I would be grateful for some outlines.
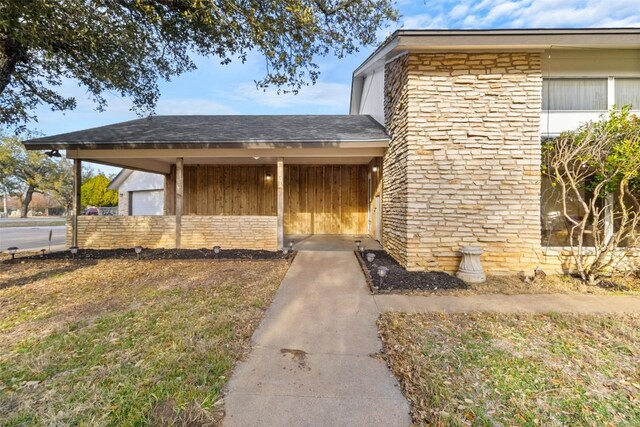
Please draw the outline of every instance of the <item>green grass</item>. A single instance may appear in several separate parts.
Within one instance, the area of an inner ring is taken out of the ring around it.
[[[234,365],[247,349],[250,337],[286,270],[285,262],[156,262],[102,261],[47,278],[37,275],[38,281],[23,285],[24,266],[13,266],[13,272],[2,271],[0,278],[11,274],[19,285],[0,288],[0,315],[12,314],[8,306],[27,309],[19,316],[11,316],[0,335],[0,425],[137,425],[206,424],[219,421],[221,393]]]
[[[58,226],[62,226],[66,224],[66,221],[63,217],[58,219],[44,220],[39,220],[35,221],[26,219],[22,221],[4,221],[0,218],[0,228],[19,227],[41,227]]]
[[[416,425],[489,426],[493,425],[544,426],[578,425],[583,426],[640,426],[640,315],[630,315],[625,317],[609,316],[465,314],[449,315],[414,315],[389,313],[382,316],[379,323],[389,364],[401,382],[405,393],[412,403],[412,414]]]

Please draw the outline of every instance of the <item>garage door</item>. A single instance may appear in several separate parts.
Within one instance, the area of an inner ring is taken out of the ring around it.
[[[322,165],[318,166],[300,165],[285,165],[284,172],[284,233],[289,234],[366,234],[368,226],[367,219],[367,192],[368,186],[366,165]]]
[[[163,190],[150,190],[148,191],[131,191],[130,208],[131,215],[136,215],[140,216],[147,215],[163,215]]]

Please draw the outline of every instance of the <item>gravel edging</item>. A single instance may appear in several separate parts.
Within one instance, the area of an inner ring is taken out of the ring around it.
[[[433,291],[459,289],[468,289],[469,287],[464,281],[447,273],[439,271],[423,272],[410,272],[405,269],[394,259],[383,250],[371,250],[364,253],[374,253],[376,257],[373,263],[369,264],[359,251],[354,251],[363,272],[366,281],[372,294],[382,294],[405,293],[413,291]],[[389,270],[388,275],[382,283],[382,287],[379,286],[379,280],[376,273],[378,266],[386,266]]]
[[[371,294],[375,294],[376,292],[374,289],[373,284],[373,280],[369,271],[366,265],[366,261],[363,258],[358,250],[353,251],[354,255],[355,253],[356,258],[358,261],[368,287]]]

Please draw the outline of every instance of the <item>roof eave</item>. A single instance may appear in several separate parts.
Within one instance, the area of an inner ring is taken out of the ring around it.
[[[118,190],[119,188],[124,182],[131,174],[133,171],[129,169],[125,169],[123,168],[116,176],[112,181],[108,184],[107,189],[112,190]]]
[[[617,48],[628,49],[640,48],[640,28],[596,28],[582,29],[520,29],[458,30],[421,30],[409,29],[397,30],[386,40],[353,72],[352,83],[359,76],[368,74],[371,69],[375,69],[389,58],[411,50],[421,51],[456,50],[466,50],[470,51],[479,50],[544,50],[555,47],[592,48],[613,49]]]
[[[168,141],[129,141],[95,142],[88,141],[79,143],[71,142],[32,142],[25,145],[28,150],[44,150],[55,149],[59,150],[92,149],[212,149],[220,148],[251,149],[288,148],[316,148],[331,147],[335,148],[346,147],[352,148],[357,145],[372,147],[385,147],[389,145],[390,138],[372,138],[374,139],[342,140],[284,141],[262,141],[258,140],[244,141],[214,141],[210,142],[194,141],[182,141],[178,142]]]

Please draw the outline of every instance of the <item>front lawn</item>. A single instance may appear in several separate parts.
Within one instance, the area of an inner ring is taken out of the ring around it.
[[[640,315],[612,316],[596,315],[586,316],[551,314],[537,315],[467,314],[422,314],[384,313],[379,320],[379,327],[385,350],[384,356],[401,383],[405,396],[411,401],[413,421],[417,425],[456,426],[472,425],[477,426],[509,425],[526,426],[640,426]]]
[[[184,424],[205,425],[217,422],[222,417],[221,393],[234,365],[247,351],[251,336],[262,317],[287,269],[287,261],[162,261],[104,260],[100,261],[55,261],[0,264],[0,425],[161,425]]]

